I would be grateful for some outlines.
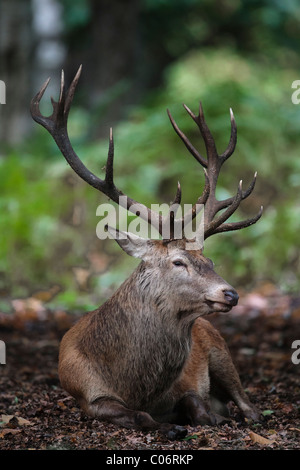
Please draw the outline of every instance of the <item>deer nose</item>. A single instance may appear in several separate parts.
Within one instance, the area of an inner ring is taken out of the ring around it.
[[[226,300],[229,304],[233,306],[237,305],[239,297],[239,296],[235,290],[225,290],[224,292],[224,296]]]

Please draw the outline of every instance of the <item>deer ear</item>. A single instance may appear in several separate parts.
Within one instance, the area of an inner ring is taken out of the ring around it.
[[[142,259],[144,259],[148,252],[150,247],[151,241],[147,239],[142,238],[134,234],[117,229],[107,226],[106,228],[110,234],[124,251],[131,256]]]

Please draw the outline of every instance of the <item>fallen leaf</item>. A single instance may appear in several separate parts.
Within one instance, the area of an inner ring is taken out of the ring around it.
[[[294,407],[292,403],[291,405],[290,403],[288,404],[284,404],[282,407],[282,411],[286,414],[288,414],[294,411]]]
[[[18,424],[21,426],[31,426],[34,424],[28,420],[21,417],[16,417],[18,421]]]
[[[0,422],[4,424],[8,424],[12,422],[21,426],[26,425],[24,426],[29,426],[34,424],[32,423],[26,419],[13,415],[6,415],[2,414],[0,418]]]
[[[298,428],[291,427],[291,428],[288,429],[290,430],[300,432],[300,429]]]
[[[268,416],[274,413],[274,411],[272,410],[264,410],[262,413],[263,416]]]
[[[14,419],[14,415],[8,415],[2,414],[0,418],[0,421],[1,425],[9,423],[9,422],[13,417]]]
[[[189,435],[182,439],[185,441],[192,440],[192,439],[196,439],[199,437],[195,434],[191,434],[193,435]]]
[[[261,445],[270,445],[274,444],[275,440],[276,439],[268,439],[253,432],[249,432],[249,436],[254,443],[257,443]]]
[[[4,428],[5,429],[1,430],[0,434],[0,438],[4,438],[6,434],[16,434],[21,432],[21,430],[20,429]]]
[[[58,401],[57,404],[62,410],[68,409],[67,408],[67,407],[62,401]]]

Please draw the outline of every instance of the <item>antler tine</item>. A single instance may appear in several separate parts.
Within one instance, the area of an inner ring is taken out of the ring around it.
[[[242,221],[221,224],[218,228],[215,229],[214,234],[216,233],[220,233],[230,231],[240,230],[240,229],[248,227],[254,224],[261,218],[263,211],[263,207],[262,205],[259,211],[256,216],[247,219]],[[208,238],[209,234],[204,238]]]
[[[214,139],[206,123],[203,111],[202,104],[200,101],[199,106],[199,111],[198,116],[194,115],[194,114],[185,104],[183,105],[186,110],[191,117],[197,125],[203,138],[205,144],[207,156],[207,166],[209,167],[211,160],[217,160],[218,156]]]
[[[207,162],[203,156],[198,152],[185,135],[179,128],[172,116],[169,110],[167,108],[167,112],[171,123],[174,129],[177,134],[181,139],[189,151],[194,157],[202,166],[206,168],[207,166]]]
[[[113,130],[114,129],[110,128],[109,145],[107,161],[105,175],[105,181],[108,186],[112,186],[114,185],[113,178],[113,172],[114,152],[114,145],[113,134]]]
[[[65,110],[65,115],[68,116],[69,112],[74,96],[76,89],[82,70],[82,66],[81,64],[68,90],[65,101],[65,107],[64,112]]]
[[[57,128],[65,126],[67,128],[67,122],[70,109],[72,104],[76,89],[81,74],[82,68],[81,64],[77,72],[68,89],[66,93],[65,86],[65,82],[64,71],[61,72],[60,91],[59,98],[57,102],[51,97],[51,100],[53,108],[53,113],[51,117],[53,121],[55,121]]]
[[[224,161],[226,161],[233,153],[235,149],[237,141],[237,128],[232,108],[230,108],[231,129],[231,133],[229,143],[226,150],[223,153],[220,157]]]
[[[165,223],[169,224],[170,230],[170,239],[174,239],[175,227],[175,216],[178,210],[181,200],[182,195],[180,182],[178,181],[176,194],[174,200],[170,204],[169,212],[167,216],[161,219]]]
[[[171,206],[177,204],[179,205],[181,202],[182,193],[181,188],[180,182],[178,181],[177,185],[177,189],[175,197],[173,201],[173,202],[170,203]]]
[[[53,112],[51,116],[50,116],[52,124],[57,128],[60,126],[60,123],[66,125],[68,114],[65,118],[65,86],[64,73],[63,69],[61,73],[60,88],[59,98],[57,102],[51,96],[51,101],[53,109]]]
[[[242,200],[246,199],[253,191],[256,183],[257,176],[257,172],[255,172],[254,177],[252,181],[248,187],[242,194]],[[235,197],[234,195],[233,197],[231,197],[222,201],[217,201],[218,209],[218,211],[229,206],[234,201]]]
[[[50,76],[44,83],[39,91],[34,97],[31,101],[30,110],[33,118],[36,122],[41,123],[41,121],[45,119],[42,115],[40,111],[39,105],[42,98],[47,88],[50,81]]]
[[[205,228],[204,231],[204,238],[207,238],[214,233],[215,233],[216,228],[218,227],[230,217],[236,210],[240,204],[240,203],[242,199],[243,192],[242,191],[242,181],[240,181],[238,188],[238,190],[235,197],[234,197],[232,202],[228,207],[220,216],[215,219],[214,220],[212,215],[212,220],[207,223]],[[214,215],[218,212],[217,208]]]

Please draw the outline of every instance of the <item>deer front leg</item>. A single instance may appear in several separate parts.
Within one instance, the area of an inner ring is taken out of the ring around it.
[[[177,398],[175,408],[174,406],[175,419],[182,424],[189,424],[193,426],[209,424],[216,424],[221,422],[220,417],[211,413],[210,406],[210,387],[209,366],[207,352],[198,344],[193,343],[192,349],[181,376],[173,389],[174,396]]]
[[[192,331],[192,344],[190,353],[177,386],[181,393],[183,400],[179,400],[176,408],[179,413],[181,404],[181,409],[180,414],[182,418],[185,412],[187,421],[194,425],[201,424],[206,424],[209,419],[212,424],[218,424],[227,419],[228,415],[227,402],[233,400],[248,419],[259,420],[260,414],[251,403],[243,389],[238,375],[225,342],[217,330],[206,320],[199,318],[195,322]]]
[[[114,424],[122,426],[129,429],[136,429],[146,431],[157,430],[171,440],[183,438],[187,433],[187,429],[181,426],[167,423],[160,423],[154,420],[147,412],[132,410],[128,408],[120,402],[113,398],[102,397],[95,400],[90,404],[86,403],[81,403],[81,405],[88,414],[92,416],[97,417],[102,420],[110,422]]]
[[[215,347],[210,350],[209,368],[211,377],[211,392],[212,398],[217,400],[224,405],[231,400],[235,403],[242,412],[246,418],[255,421],[259,421],[261,416],[259,412],[251,402],[242,387],[239,376],[233,363],[227,347],[223,340],[223,347],[219,349]]]

